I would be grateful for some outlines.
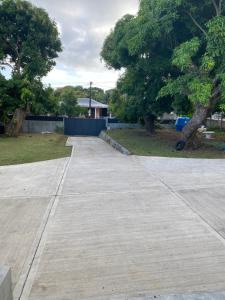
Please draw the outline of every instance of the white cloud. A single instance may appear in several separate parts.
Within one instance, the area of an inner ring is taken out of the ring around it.
[[[65,68],[59,69],[61,68],[55,67],[48,75],[48,76],[43,79],[43,81],[47,86],[50,82],[52,86],[52,87],[56,88],[57,87],[62,87],[66,85],[73,85],[71,86],[81,85],[85,87],[89,86],[89,82],[92,81],[94,86],[100,87],[106,90],[113,88],[114,88],[117,79],[122,72],[118,72],[107,70],[106,69],[101,71],[95,70],[97,71],[80,70],[76,71],[71,68]]]
[[[117,20],[125,14],[130,13],[134,14],[137,12],[139,0],[76,0],[30,0],[36,5],[45,8],[53,19],[56,21],[59,30],[63,45],[63,51],[57,60],[57,65],[53,71],[44,80],[45,83],[49,83],[56,87],[71,84],[75,85],[91,81],[95,82],[99,87],[108,88],[114,87],[119,73],[111,70],[107,70],[100,61],[100,52],[105,38],[114,26]]]

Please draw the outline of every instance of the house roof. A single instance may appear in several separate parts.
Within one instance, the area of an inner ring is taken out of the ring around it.
[[[88,98],[78,98],[78,104],[80,107],[89,108],[89,103],[90,99]],[[94,108],[108,108],[108,105],[101,103],[93,99],[91,99],[91,107]]]

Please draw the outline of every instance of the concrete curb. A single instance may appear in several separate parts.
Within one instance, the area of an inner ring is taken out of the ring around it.
[[[0,300],[13,300],[12,293],[12,288],[11,273],[10,269],[5,267],[0,267]]]
[[[109,144],[118,151],[125,155],[131,155],[131,152],[121,145],[108,135],[107,134],[105,131],[102,131],[99,136],[99,137],[107,143]]]

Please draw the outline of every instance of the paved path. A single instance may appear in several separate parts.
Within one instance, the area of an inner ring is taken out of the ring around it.
[[[181,196],[185,203],[203,219],[207,223],[225,239],[225,160],[189,159],[176,159],[141,157],[138,157],[138,159],[150,174],[154,174],[166,185],[174,192]]]
[[[53,204],[50,215],[27,276],[21,300],[100,300],[149,299],[154,296],[162,295],[204,292],[219,292],[225,290],[225,242],[222,234],[225,223],[223,216],[224,204],[224,177],[225,161],[213,163],[192,160],[176,161],[171,165],[168,159],[154,159],[124,156],[114,150],[98,138],[72,138],[71,142],[74,146],[74,151],[65,176]],[[202,296],[191,295],[188,299],[203,299]],[[208,182],[212,186],[207,194]],[[207,202],[207,208],[200,213]],[[220,297],[224,298],[224,294],[216,294]],[[214,299],[210,296],[204,299]],[[213,212],[214,218],[209,214]]]
[[[33,257],[45,227],[51,207],[54,201],[56,193],[60,184],[64,171],[69,159],[68,158],[22,165],[0,167],[0,265],[6,265],[12,268],[12,272],[13,286],[16,297],[20,294]]]

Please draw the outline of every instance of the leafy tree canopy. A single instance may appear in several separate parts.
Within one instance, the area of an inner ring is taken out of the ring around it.
[[[129,73],[137,74],[134,84],[136,85],[134,94],[138,105],[145,111],[150,111],[155,114],[157,110],[156,97],[160,103],[161,98],[167,99],[173,98],[173,107],[189,107],[195,110],[192,121],[188,123],[184,140],[188,139],[198,128],[218,101],[224,98],[224,94],[225,34],[225,5],[224,0],[205,0],[200,2],[193,0],[141,0],[139,12],[136,16],[127,15],[118,22],[113,30],[105,41],[101,55],[109,67],[116,69],[126,68],[126,76],[130,77]],[[147,106],[143,100],[143,91],[147,96]],[[178,105],[184,101],[186,105]]]
[[[62,50],[57,28],[56,23],[50,19],[46,11],[40,8],[35,7],[29,1],[13,0],[0,0],[0,64],[2,67],[7,66],[12,69],[13,74],[22,74],[27,76],[31,79],[44,76],[50,71],[55,64],[54,59],[58,56],[58,52]]]
[[[1,117],[7,124],[9,119],[7,118],[8,114],[13,113],[14,115],[12,119],[7,126],[7,133],[13,136],[17,136],[21,128],[23,120],[27,113],[32,109],[35,111],[47,111],[50,109],[49,105],[54,106],[54,99],[50,97],[51,91],[44,88],[40,82],[41,78],[47,74],[52,69],[55,64],[55,59],[62,49],[56,23],[50,19],[46,11],[40,8],[33,6],[29,1],[15,0],[0,0],[0,71],[6,68],[11,69],[11,78],[7,81],[1,75],[0,82],[0,101]],[[44,100],[45,96],[48,100]]]
[[[81,111],[80,107],[78,107],[77,102],[77,94],[73,87],[68,86],[58,91],[57,90],[55,94],[57,95],[59,103],[59,110],[60,114],[69,116],[70,117],[79,115]]]
[[[172,104],[171,97],[166,95],[164,100],[157,100],[158,93],[164,84],[164,79],[170,74],[172,75],[178,72],[171,64],[171,57],[174,47],[187,37],[191,36],[188,32],[187,26],[176,18],[176,16],[173,12],[174,5],[174,1],[161,1],[149,0],[140,2],[140,8],[137,16],[126,15],[122,19],[118,21],[114,29],[106,39],[102,50],[101,55],[109,68],[120,69],[125,68],[125,73],[120,80],[118,84],[120,90],[132,97],[136,103],[136,109],[138,117],[142,118],[146,116],[156,116],[173,109],[171,105]],[[167,9],[161,10],[163,3],[168,5]],[[171,12],[169,16],[165,14],[165,10]]]

